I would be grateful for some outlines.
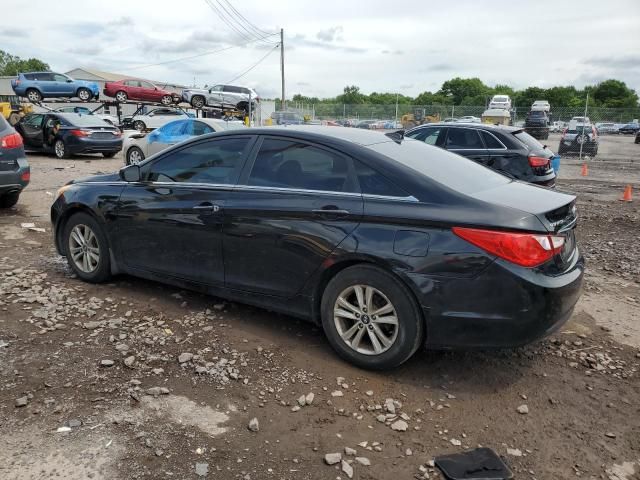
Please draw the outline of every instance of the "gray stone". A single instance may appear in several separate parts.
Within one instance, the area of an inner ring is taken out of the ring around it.
[[[385,401],[384,406],[388,413],[395,414],[396,412],[395,405],[393,399],[389,398],[388,397]]]
[[[302,407],[306,405],[306,399],[305,395],[301,395],[298,399],[297,401],[300,406]]]
[[[313,402],[315,397],[314,393],[310,392],[312,393],[307,394],[305,398],[305,401],[306,405],[311,405]]]
[[[351,456],[355,456],[357,453],[358,452],[354,449],[349,447],[345,447],[344,450],[345,454]]]
[[[130,367],[132,367],[135,361],[135,356],[131,355],[131,356],[125,358],[124,361],[125,366]]]
[[[507,454],[512,456],[521,457],[522,455],[522,454],[521,450],[517,449],[515,449],[507,448]]]
[[[101,326],[101,322],[97,321],[91,321],[83,324],[84,328],[87,329],[92,330],[100,327]]]
[[[408,427],[408,424],[403,420],[398,420],[392,424],[391,425],[392,430],[399,431],[406,431]]]
[[[105,359],[100,362],[100,365],[103,367],[110,367],[114,365],[114,361],[109,359]]]
[[[208,463],[196,463],[195,466],[195,474],[201,477],[204,477],[208,475]]]
[[[342,459],[342,454],[338,452],[339,453],[331,453],[325,454],[324,460],[327,465],[333,465],[339,463]]]
[[[335,390],[337,391],[333,391],[331,394],[332,397],[341,397],[343,396],[343,392],[340,390]]]
[[[28,402],[28,397],[26,396],[22,396],[24,397],[17,398],[15,401],[15,407],[18,408],[27,406]]]
[[[342,471],[346,474],[349,479],[353,478],[354,471],[352,466],[347,462],[343,460],[342,459],[341,466]]]
[[[355,461],[361,465],[366,466],[370,466],[371,464],[370,460],[366,457],[355,457]]]
[[[253,432],[258,432],[259,430],[259,424],[258,419],[254,417],[254,418],[251,419],[248,425],[248,429]]]
[[[192,360],[193,358],[193,354],[191,353],[186,352],[181,354],[180,354],[178,358],[178,362],[182,364]]]
[[[151,387],[146,390],[147,395],[151,395],[155,396],[169,394],[169,389],[165,387]]]
[[[528,405],[524,404],[517,407],[517,412],[524,415],[529,413]]]
[[[72,428],[77,428],[81,426],[82,424],[82,422],[78,419],[72,419],[67,422],[67,425]]]

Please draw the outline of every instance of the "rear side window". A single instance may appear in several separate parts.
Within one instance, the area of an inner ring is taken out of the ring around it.
[[[246,138],[229,138],[212,140],[195,144],[182,149],[170,152],[159,160],[149,165],[146,175],[147,181],[164,182],[183,182],[233,185],[237,180],[250,139]]]
[[[224,86],[224,92],[239,93],[241,93],[241,88],[233,86]]]
[[[361,190],[363,194],[393,197],[408,197],[409,194],[395,185],[382,175],[359,161],[354,161],[355,170],[357,175]]]
[[[448,130],[446,142],[445,144],[447,149],[483,149],[485,148],[479,135],[477,130],[465,128],[450,128]]]
[[[34,80],[35,76],[34,74],[24,74],[24,78],[28,80]]]
[[[350,179],[349,168],[349,160],[342,156],[306,143],[280,139],[266,138],[260,148],[248,180],[248,185],[309,190],[340,192],[353,191],[353,183]]]
[[[487,148],[490,149],[504,149],[505,147],[495,136],[485,131],[482,131],[481,133]]]

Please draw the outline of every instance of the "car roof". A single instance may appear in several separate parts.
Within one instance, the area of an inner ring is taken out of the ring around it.
[[[309,134],[313,137],[318,135],[348,142],[364,146],[385,142],[394,141],[383,133],[365,129],[347,128],[343,128],[321,125],[287,125],[285,126],[278,126],[259,128],[252,128],[249,132],[262,135],[275,135],[291,133],[302,133]]]
[[[460,123],[452,122],[437,122],[435,123],[430,123],[421,125],[416,127],[410,130],[416,130],[429,127],[436,126],[441,126],[451,128],[459,127],[472,128],[495,131],[502,131],[510,133],[515,132],[522,130],[522,128],[518,127],[502,125],[497,125],[485,123],[459,122]]]

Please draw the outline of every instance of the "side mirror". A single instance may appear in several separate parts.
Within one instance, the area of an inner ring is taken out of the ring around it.
[[[129,165],[119,170],[119,175],[122,180],[128,182],[141,182],[141,173],[139,165]]]
[[[71,79],[67,79],[66,82],[69,83],[73,83],[73,80]]]
[[[156,87],[154,87],[154,90],[156,91],[159,89]]]

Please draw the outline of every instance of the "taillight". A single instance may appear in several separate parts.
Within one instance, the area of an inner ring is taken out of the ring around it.
[[[28,171],[26,172],[24,172],[21,176],[21,180],[24,181],[30,181],[30,172]]]
[[[547,158],[530,155],[528,158],[530,166],[533,167],[544,167],[549,165],[550,160]]]
[[[85,137],[89,136],[91,132],[85,130],[75,129],[74,130],[70,130],[69,133],[74,136],[81,137]]]
[[[474,245],[505,260],[524,267],[533,267],[543,264],[561,251],[565,241],[564,236],[508,232],[459,227],[453,227],[453,233]]]
[[[23,146],[23,140],[20,134],[16,133],[13,133],[8,135],[1,138],[0,141],[0,147],[8,149],[17,148]]]

